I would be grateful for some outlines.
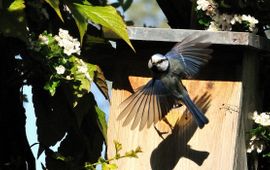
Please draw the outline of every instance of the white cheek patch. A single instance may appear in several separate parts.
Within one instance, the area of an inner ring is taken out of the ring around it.
[[[168,60],[166,60],[162,62],[157,65],[158,70],[161,71],[166,71],[168,69],[169,65],[169,64]]]
[[[166,71],[168,69],[169,65],[169,63],[166,57],[160,54],[154,54],[151,58],[148,63],[148,68],[150,68],[150,69],[154,66],[156,66],[157,70],[162,71]]]

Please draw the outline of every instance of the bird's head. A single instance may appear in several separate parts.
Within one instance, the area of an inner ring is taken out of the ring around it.
[[[155,72],[163,72],[167,71],[169,67],[169,63],[168,58],[164,56],[161,54],[156,54],[152,55],[148,63],[148,68]]]

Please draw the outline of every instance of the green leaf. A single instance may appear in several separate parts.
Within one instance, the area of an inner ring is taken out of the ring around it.
[[[77,121],[78,127],[81,127],[82,122],[85,117],[85,115],[87,115],[89,113],[92,106],[90,103],[92,99],[93,101],[92,94],[91,96],[88,92],[88,94],[83,95],[83,97],[79,98],[77,102],[78,104],[73,109],[74,114],[75,112],[75,116]],[[67,90],[66,92],[68,92]]]
[[[122,144],[115,140],[114,139],[114,143],[116,154],[118,154],[121,149],[122,151]]]
[[[82,0],[82,2],[81,3],[85,5],[91,5],[91,3],[87,0]]]
[[[13,11],[23,10],[25,8],[24,1],[25,0],[14,0],[8,8],[8,11],[12,12]]]
[[[107,45],[111,45],[110,43],[103,38],[99,36],[98,38],[98,36],[94,36],[87,34],[86,33],[84,40],[84,47],[85,51],[91,50],[98,44]]]
[[[115,164],[102,163],[102,170],[115,170],[119,167]]]
[[[53,156],[54,159],[59,160],[64,162],[68,162],[72,160],[73,159],[69,156],[67,156],[67,157],[59,153],[55,152]]]
[[[44,87],[44,89],[49,91],[51,96],[55,96],[54,95],[56,91],[56,88],[59,86],[60,82],[59,80],[55,80],[51,79],[47,82],[46,83]]]
[[[127,11],[127,10],[131,5],[133,2],[133,0],[126,0],[124,4],[123,5],[123,10],[126,11]]]
[[[98,163],[106,163],[106,160],[104,158],[100,157],[98,160]]]
[[[48,154],[48,153],[45,149],[46,157],[46,163],[47,169],[58,170],[70,170],[81,169],[76,167],[81,166],[81,163],[86,161],[87,160],[88,162],[87,158],[84,158],[85,152],[84,153],[85,146],[83,141],[81,138],[82,133],[78,133],[81,135],[79,135],[72,132],[76,129],[69,127],[69,129],[66,136],[65,137],[61,142],[59,147],[58,148],[57,152],[53,152],[52,154]]]
[[[97,114],[97,123],[100,130],[104,137],[106,144],[107,142],[107,124],[105,116],[105,113],[97,106],[95,106],[95,110]]]
[[[56,143],[64,137],[66,131],[67,131],[71,121],[73,121],[70,115],[72,115],[67,102],[64,94],[59,89],[53,98],[48,93],[48,92],[43,89],[41,83],[33,84],[32,92],[33,94],[33,103],[37,120],[36,120],[38,140],[42,145],[39,146],[38,156],[48,147],[55,145]]]
[[[71,11],[73,17],[78,28],[80,35],[80,41],[82,46],[84,34],[86,33],[87,29],[88,22],[84,15],[78,11],[78,10],[74,4],[67,1],[66,2],[66,3]]]
[[[205,26],[206,27],[210,25],[210,21],[208,19],[204,18],[203,18],[199,20],[198,23]]]
[[[94,77],[96,70],[97,72],[97,65],[96,65],[89,63],[85,62],[87,66],[88,69],[88,73],[91,79],[91,83],[94,79]],[[89,90],[90,92],[90,89]]]
[[[141,147],[139,145],[135,150],[136,153],[141,153],[142,151]]]
[[[94,165],[89,162],[85,162],[84,168],[88,170],[95,170],[95,169]]]
[[[263,154],[263,157],[270,157],[270,151],[269,153]]]
[[[125,155],[127,157],[138,158],[137,153],[133,150],[126,152]]]
[[[80,14],[84,16],[88,19],[97,24],[99,24],[106,28],[111,30],[124,40],[131,48],[135,51],[129,39],[127,29],[125,24],[122,18],[117,12],[115,8],[111,6],[102,6],[104,7],[98,6],[82,5],[75,3],[74,6]]]
[[[97,66],[96,69],[94,77],[94,81],[99,89],[107,100],[109,100],[108,86],[107,85],[105,77],[101,69],[99,69],[101,68]]]
[[[64,21],[61,14],[59,7],[59,2],[60,4],[59,0],[45,0],[55,11],[61,20],[64,22]]]
[[[85,94],[89,93],[90,91],[91,84],[94,78],[94,73],[96,70],[96,65],[84,62],[84,61],[74,56],[72,56],[69,58],[69,62],[73,63],[73,67],[70,70],[72,74],[74,77],[74,81],[72,85],[73,87],[74,93],[72,94],[76,95],[73,97],[73,107],[75,107],[77,105],[78,99],[84,95]]]
[[[78,126],[79,127],[81,127],[82,122],[86,115],[90,113],[95,112],[97,116],[96,115],[97,120],[96,122],[100,131],[104,137],[104,138],[106,142],[107,134],[107,123],[105,118],[105,114],[97,105],[93,100],[94,100],[92,92],[87,94],[83,95],[83,97],[79,98],[77,102],[79,103],[72,109],[75,114],[77,120]],[[67,90],[66,93],[68,92]]]
[[[5,8],[0,10],[0,33],[1,33],[5,36],[19,38],[22,40],[26,42],[27,40],[27,35],[28,33],[26,27],[27,27],[26,23],[24,10],[25,6],[24,4],[24,0],[14,0],[12,3],[8,4],[9,5]]]

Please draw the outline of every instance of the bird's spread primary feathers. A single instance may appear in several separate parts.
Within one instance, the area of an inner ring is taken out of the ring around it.
[[[208,121],[208,120],[192,101],[189,96],[185,88],[181,82],[181,78],[191,78],[199,72],[200,67],[206,64],[211,57],[212,50],[208,48],[210,44],[201,42],[206,38],[203,36],[199,37],[193,36],[189,36],[181,42],[176,44],[165,56],[158,54],[153,55],[149,61],[148,66],[153,71],[153,78],[145,85],[141,87],[133,94],[120,104],[121,110],[122,110],[117,119],[119,120],[125,118],[123,125],[126,125],[132,122],[131,129],[137,128],[138,124],[140,130],[144,128],[147,123],[147,127],[149,127],[154,123],[156,123],[164,117],[175,105],[184,104],[191,113],[200,128],[202,128]]]

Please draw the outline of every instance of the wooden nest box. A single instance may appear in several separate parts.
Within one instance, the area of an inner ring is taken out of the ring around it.
[[[136,50],[136,54],[125,44],[121,42],[117,43],[116,52],[112,58],[111,62],[107,62],[109,66],[105,72],[113,82],[113,87],[111,95],[111,105],[108,128],[108,158],[114,156],[115,150],[113,141],[117,139],[123,146],[123,152],[133,149],[140,145],[143,152],[138,154],[139,158],[128,158],[120,159],[117,163],[120,170],[169,170],[173,169],[180,170],[195,170],[202,169],[207,170],[211,169],[216,170],[242,170],[247,169],[246,142],[247,137],[246,132],[252,125],[251,117],[254,111],[258,109],[260,100],[258,93],[257,78],[259,58],[257,54],[261,51],[266,51],[270,49],[269,41],[264,38],[245,32],[213,32],[198,30],[171,29],[151,28],[128,27],[129,35]],[[150,78],[151,74],[147,67],[147,63],[151,55],[155,53],[159,53],[163,54],[170,50],[175,43],[181,41],[190,34],[205,35],[209,35],[206,41],[214,44],[210,47],[214,50],[213,56],[209,63],[203,68],[196,79],[183,81],[191,97],[208,118],[209,122],[203,129],[199,129],[189,113],[186,110],[185,106],[172,110],[166,117],[166,121],[163,120],[148,129],[146,126],[141,132],[138,127],[134,130],[130,130],[130,126],[122,127],[122,121],[115,120],[120,112],[118,105],[131,94],[133,90],[145,84]],[[108,33],[105,36],[112,39],[115,36]]]

